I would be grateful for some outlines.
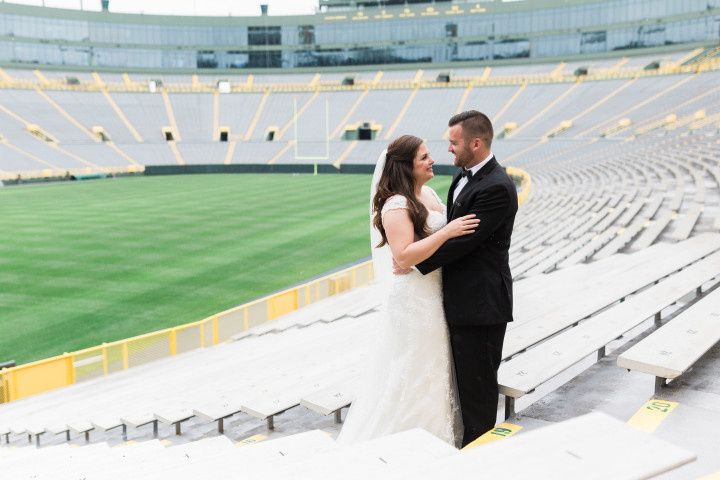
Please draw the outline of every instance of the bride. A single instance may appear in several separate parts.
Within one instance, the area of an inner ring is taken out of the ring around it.
[[[379,327],[377,349],[365,380],[347,415],[337,442],[346,444],[419,427],[454,445],[462,438],[461,420],[457,398],[448,333],[443,310],[440,269],[424,276],[414,269],[406,275],[392,275],[392,259],[401,267],[410,267],[430,257],[443,243],[452,238],[473,233],[479,222],[474,215],[465,216],[446,224],[446,208],[433,190],[424,184],[434,177],[432,166],[434,162],[422,140],[415,136],[403,135],[392,142],[381,156],[376,166],[371,194],[371,236],[376,282],[384,297],[383,314]]]

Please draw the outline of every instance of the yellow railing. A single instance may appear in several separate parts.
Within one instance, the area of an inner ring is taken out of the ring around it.
[[[199,348],[209,347],[226,341],[236,334],[296,310],[301,307],[332,295],[355,287],[369,284],[373,277],[372,262],[365,262],[309,282],[224,311],[199,321],[89,348],[10,368],[0,371],[0,403],[12,401],[57,388],[98,377]]]
[[[519,177],[521,180],[520,187],[518,190],[518,200],[519,206],[523,204],[530,192],[531,188],[531,178],[529,174],[525,171],[519,168],[515,167],[507,167],[506,170],[509,175],[513,177]]]
[[[235,93],[261,93],[268,91],[276,93],[287,92],[343,91],[372,89],[373,90],[429,88],[456,88],[520,85],[524,83],[537,84],[573,83],[578,80],[574,73],[553,74],[548,72],[536,74],[495,76],[486,78],[481,75],[473,76],[453,77],[448,83],[422,79],[386,80],[376,82],[369,80],[359,80],[353,85],[343,85],[338,81],[328,82],[322,81],[302,83],[263,83],[245,81],[231,82],[231,91]],[[83,83],[79,85],[68,85],[64,80],[52,79],[44,82],[28,79],[0,79],[0,89],[35,89],[86,92],[122,92],[145,93],[150,91],[148,84],[143,82],[129,82]],[[588,75],[584,76],[584,81],[640,78],[685,73],[696,73],[720,69],[720,58],[710,57],[698,63],[687,65],[662,65],[659,69],[649,70],[642,68],[600,69],[591,69]],[[159,89],[171,93],[207,93],[216,92],[217,88],[214,83],[198,81],[194,83],[166,83]]]

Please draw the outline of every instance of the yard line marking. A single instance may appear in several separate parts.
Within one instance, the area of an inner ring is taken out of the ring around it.
[[[510,423],[501,423],[491,430],[482,435],[472,442],[464,447],[462,450],[471,449],[484,444],[493,442],[512,436],[524,427]]]
[[[14,80],[4,69],[0,68],[0,78],[7,82],[13,82]]]
[[[257,434],[252,436],[236,442],[236,447],[242,447],[253,444],[263,441],[267,439],[267,436],[262,434]]]
[[[173,134],[175,137],[175,141],[180,141],[181,137],[176,120],[171,102],[167,91],[163,88],[161,91],[161,93],[166,110],[169,122],[173,130]]]
[[[46,84],[50,82],[48,80],[40,70],[35,69],[33,72],[35,75],[40,81],[40,82]]]
[[[320,91],[315,91],[313,95],[309,98],[297,112],[297,118],[299,118],[309,107],[315,100],[319,95]],[[292,116],[290,120],[282,127],[278,133],[276,140],[280,140],[286,132],[293,124],[295,120],[295,116]]]
[[[359,141],[357,140],[353,140],[337,159],[333,162],[333,166],[338,169],[339,169],[342,163],[349,155],[354,149],[357,145]]]
[[[166,142],[171,150],[176,161],[179,165],[185,165],[186,163],[179,150],[175,141],[173,139],[172,141],[168,141]]]
[[[53,169],[58,170],[63,170],[58,166],[53,164],[29,152],[28,152],[21,148],[16,146],[11,143],[6,139],[0,140],[0,144],[4,145],[9,148],[36,161]]]
[[[71,115],[54,100],[38,87],[34,90],[42,97],[57,111],[64,117],[72,124],[80,130],[91,139],[96,142],[101,141],[93,133],[84,126],[76,119]]]
[[[269,164],[273,164],[283,156],[289,149],[293,147],[295,143],[295,142],[294,138],[288,141],[288,142],[282,149],[267,162]]]
[[[126,116],[120,107],[114,100],[107,89],[103,87],[102,92],[107,101],[131,134],[136,140],[138,142],[142,142],[145,141]]]
[[[270,90],[266,90],[264,93],[256,110],[252,120],[246,132],[244,137],[244,141],[249,141],[254,131],[262,113],[265,105],[270,94]]]
[[[213,94],[213,124],[212,128],[213,136],[213,141],[218,141],[220,133],[219,130],[219,92],[215,91]]]
[[[627,424],[642,431],[649,433],[653,433],[667,417],[677,406],[678,402],[656,399],[652,399],[647,402],[628,420]]]
[[[330,136],[330,140],[331,139],[335,138],[342,129],[343,129],[350,117],[355,111],[360,104],[368,94],[370,90],[365,89],[359,97],[355,101],[341,121],[340,121],[335,129]]]
[[[519,96],[523,92],[527,86],[527,82],[525,80],[521,85],[517,91],[514,94],[505,104],[498,113],[497,112],[491,121],[495,125],[499,119]]]
[[[508,138],[514,136],[519,132],[529,125],[533,123],[568,95],[582,83],[581,79],[575,83],[571,88],[563,90],[564,92],[547,105],[539,112],[523,124],[513,131],[508,134]]]
[[[231,164],[235,149],[238,142],[234,140],[233,140],[229,142],[228,141],[228,146],[225,157],[224,162],[225,166]]]
[[[460,114],[463,110],[468,97],[473,89],[475,83],[471,82],[466,89],[463,94],[456,107],[455,114]],[[449,140],[449,126],[445,131],[442,138],[445,140]],[[490,68],[486,67],[486,71]]]
[[[608,125],[613,125],[620,119],[626,117],[630,113],[642,107],[677,88],[690,81],[697,78],[698,74],[694,74],[683,79],[650,97],[638,103],[626,110],[612,117],[604,122],[595,125],[577,134],[574,138],[579,138],[589,132],[594,131],[603,131],[608,128]]]
[[[410,94],[406,100],[404,104],[393,123],[386,133],[383,139],[387,140],[391,138],[391,136],[404,117],[411,104],[418,92],[419,87],[415,87]],[[422,73],[422,70],[418,70],[418,72]]]

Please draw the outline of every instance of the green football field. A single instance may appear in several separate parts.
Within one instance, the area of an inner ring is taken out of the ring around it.
[[[0,361],[13,360],[22,363],[197,320],[319,275],[370,255],[368,235],[369,175],[246,175],[196,175],[124,178],[0,189]],[[439,177],[430,184],[444,197],[451,178]]]

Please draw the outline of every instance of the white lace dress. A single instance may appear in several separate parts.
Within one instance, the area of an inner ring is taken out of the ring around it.
[[[338,439],[339,444],[348,444],[419,427],[455,446],[461,438],[462,432],[448,332],[443,310],[441,276],[440,269],[424,276],[414,269],[410,274],[393,276],[384,302],[385,310],[380,322],[375,353],[359,392],[350,408]],[[427,222],[430,231],[435,232],[446,224],[446,214],[430,210]],[[407,208],[405,197],[397,195],[388,199],[382,211],[383,216],[389,210]]]

